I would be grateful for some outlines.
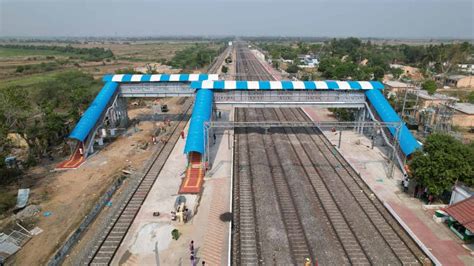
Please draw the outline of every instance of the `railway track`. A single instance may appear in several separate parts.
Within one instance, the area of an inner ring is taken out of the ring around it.
[[[233,204],[234,220],[232,258],[233,265],[250,264],[302,264],[305,258],[311,258],[325,265],[420,265],[426,257],[416,244],[384,207],[354,170],[317,128],[285,128],[273,129],[270,134],[262,129],[248,128],[237,128],[235,134],[236,143],[234,153],[234,199]],[[235,112],[236,121],[306,121],[310,120],[301,109],[249,109],[237,108]],[[259,80],[270,80],[274,79],[266,71],[244,44],[237,43],[237,56],[236,67],[238,79]]]

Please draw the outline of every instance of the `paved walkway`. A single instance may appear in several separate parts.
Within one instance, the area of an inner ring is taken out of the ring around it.
[[[387,178],[388,162],[387,158],[378,147],[371,149],[371,143],[369,139],[363,136],[357,134],[353,131],[343,131],[340,151],[344,156],[348,162],[352,164],[355,169],[374,192],[381,200],[389,205],[417,237],[443,265],[474,265],[474,259],[467,250],[462,247],[462,241],[455,236],[444,224],[438,224],[432,220],[432,212],[423,210],[423,203],[417,199],[405,193],[401,192],[400,185],[402,178],[402,172],[396,169],[394,178]],[[327,111],[323,109],[304,108],[308,115],[314,120],[328,120]],[[330,139],[333,144],[337,144],[339,137],[338,132],[324,131],[324,134]]]

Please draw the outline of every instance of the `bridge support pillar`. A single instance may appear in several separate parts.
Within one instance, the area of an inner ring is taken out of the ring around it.
[[[127,99],[123,97],[119,97],[117,100],[117,105],[115,111],[116,115],[116,119],[118,122],[118,126],[124,128],[128,126],[129,120],[127,106]]]

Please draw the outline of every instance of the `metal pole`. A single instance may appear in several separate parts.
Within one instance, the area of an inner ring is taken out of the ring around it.
[[[339,133],[339,139],[338,144],[338,148],[340,148],[341,144],[342,133],[342,129]]]
[[[206,141],[207,147],[207,159],[208,167],[210,170],[210,153],[209,140],[209,136],[211,128],[210,127],[207,131],[206,137],[207,143]]]
[[[389,167],[389,178],[393,178],[394,174],[394,168],[395,164],[394,160],[396,159],[396,151],[398,143],[398,137],[402,124],[402,122],[399,123],[401,124],[394,129],[396,130],[394,140],[392,153],[390,166]]]
[[[409,89],[405,88],[405,92],[403,104],[401,115],[402,119],[404,118],[405,112],[404,114],[406,101],[408,90]]]

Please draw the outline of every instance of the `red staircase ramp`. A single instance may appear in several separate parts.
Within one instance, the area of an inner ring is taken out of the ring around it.
[[[186,175],[181,184],[179,191],[180,194],[197,194],[201,192],[203,181],[205,174],[205,170],[203,167],[201,160],[201,154],[192,151],[189,155],[189,162],[188,167],[186,171]]]
[[[74,152],[68,160],[62,162],[56,166],[56,169],[75,169],[79,167],[85,160],[85,156],[81,153],[80,149],[82,149],[82,153],[84,153],[83,143],[79,143],[76,147]]]

